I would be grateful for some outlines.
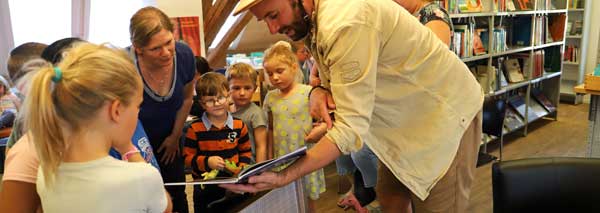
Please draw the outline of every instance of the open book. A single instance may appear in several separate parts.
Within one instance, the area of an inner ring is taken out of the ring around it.
[[[197,179],[192,182],[183,182],[165,183],[164,186],[190,185],[207,184],[215,184],[238,183],[247,183],[249,177],[253,176],[258,175],[266,171],[269,171],[277,167],[293,161],[306,154],[307,148],[308,147],[304,146],[292,152],[274,159],[268,160],[255,164],[249,166],[244,169],[239,173],[237,177],[218,177],[214,179],[204,180]]]

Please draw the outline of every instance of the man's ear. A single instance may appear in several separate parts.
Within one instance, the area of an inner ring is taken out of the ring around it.
[[[110,120],[115,122],[119,122],[121,117],[120,118],[121,112],[121,107],[122,103],[118,100],[113,100],[110,104],[108,108],[109,108],[109,114]]]

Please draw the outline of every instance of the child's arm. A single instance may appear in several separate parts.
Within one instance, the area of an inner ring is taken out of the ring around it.
[[[268,122],[267,141],[267,159],[272,159],[274,155],[273,145],[274,141],[273,130],[273,115],[271,111],[269,111],[268,114]]]
[[[208,167],[207,163],[209,159],[208,158],[205,162],[206,156],[202,155],[197,155],[198,141],[195,130],[190,126],[187,130],[186,137],[182,154],[184,158],[184,164],[191,167],[194,173],[198,175],[211,170]]]
[[[249,140],[249,136],[247,127],[246,125],[242,123],[242,126],[241,133],[237,142],[237,147],[239,155],[238,158],[238,166],[241,167],[245,165],[247,165],[251,163],[252,159],[251,141]]]
[[[261,127],[254,128],[254,137],[256,152],[256,162],[258,163],[267,160],[267,127],[265,126],[259,126]]]

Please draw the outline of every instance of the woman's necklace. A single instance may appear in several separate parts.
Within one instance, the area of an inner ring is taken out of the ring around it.
[[[145,71],[145,72],[151,81],[158,85],[159,86],[155,89],[151,89],[156,91],[154,91],[154,92],[159,95],[164,95],[162,94],[166,92],[164,91],[163,91],[165,87],[169,76],[169,72],[165,72],[162,76],[155,77],[153,73],[148,71]]]

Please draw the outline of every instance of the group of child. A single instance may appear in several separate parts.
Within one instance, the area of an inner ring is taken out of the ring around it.
[[[270,83],[275,89],[268,92],[264,99],[263,110],[252,101],[252,97],[257,87],[257,72],[252,66],[242,63],[233,64],[227,69],[225,77],[220,73],[210,72],[202,75],[196,85],[196,92],[201,104],[205,111],[201,118],[194,120],[187,131],[184,152],[186,166],[192,167],[194,178],[201,178],[201,174],[215,170],[221,170],[218,176],[229,177],[236,175],[240,171],[228,169],[225,161],[234,162],[239,168],[252,163],[253,158],[258,162],[283,155],[306,145],[310,148],[311,144],[305,143],[304,137],[312,129],[312,120],[309,113],[308,104],[308,94],[311,87],[298,82],[296,77],[300,69],[296,56],[288,44],[280,42],[266,50],[263,65],[266,77]],[[220,210],[216,204],[226,196],[225,190],[216,186],[194,186],[194,207],[195,211]],[[312,201],[318,199],[320,194],[325,191],[325,183],[323,169],[307,175],[304,179],[305,191],[309,197],[309,209],[314,210],[314,205]]]

